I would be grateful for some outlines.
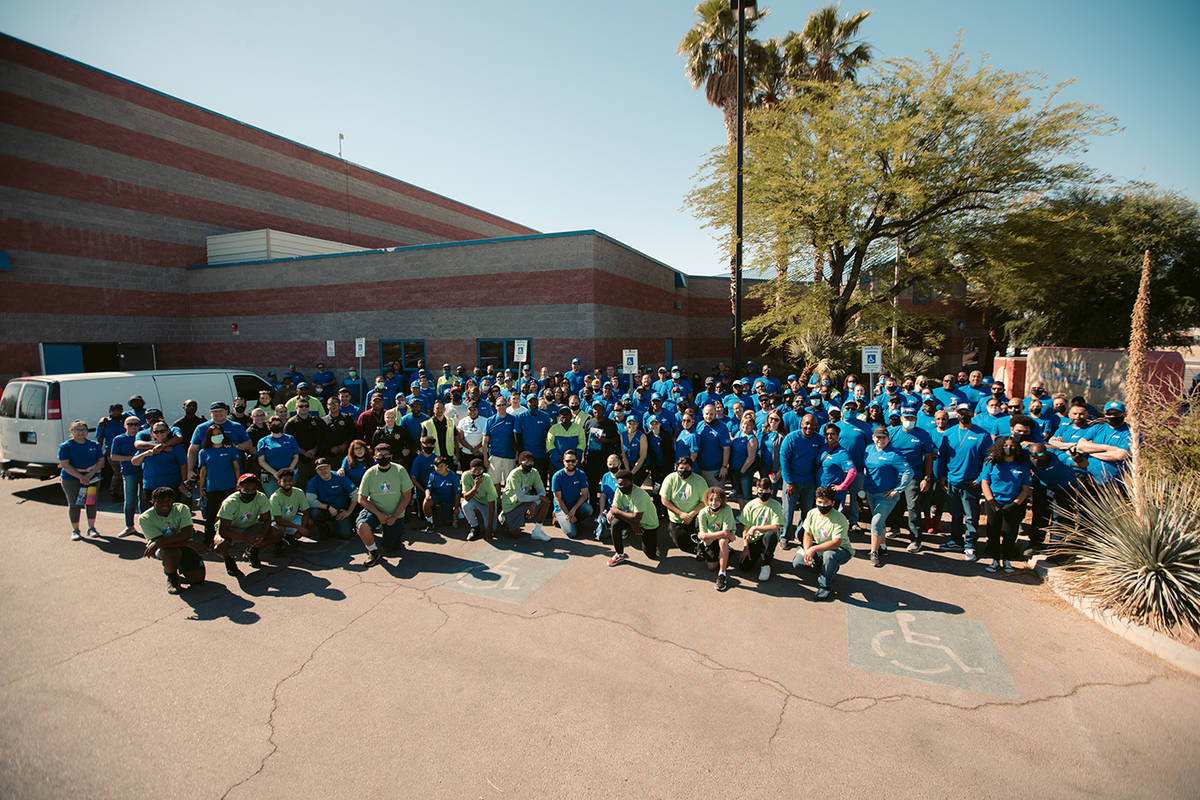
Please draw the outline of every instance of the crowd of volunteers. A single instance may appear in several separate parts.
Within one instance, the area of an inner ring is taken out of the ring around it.
[[[796,549],[790,565],[816,575],[816,600],[833,598],[837,571],[861,549],[875,568],[888,561],[889,538],[904,537],[908,554],[935,547],[1005,573],[1046,545],[1047,526],[1088,486],[1122,480],[1130,463],[1130,434],[1121,400],[1094,409],[1082,398],[1049,393],[1034,379],[1024,397],[1010,397],[1003,383],[974,370],[929,377],[885,375],[872,387],[852,374],[837,382],[817,374],[804,383],[748,361],[738,377],[719,363],[707,377],[663,366],[626,376],[612,367],[587,372],[576,358],[566,372],[473,368],[404,371],[394,363],[368,382],[351,367],[341,380],[321,362],[308,378],[291,365],[281,378],[268,372],[274,391],[210,403],[205,416],[192,400],[173,421],[137,396],[113,405],[91,435],[87,421],[76,420],[59,451],[62,484],[69,506],[72,539],[95,535],[98,494],[102,488],[123,505],[125,534],[145,537],[147,556],[160,558],[171,591],[204,579],[204,553],[220,555],[229,575],[242,576],[239,559],[258,569],[262,555],[283,556],[303,538],[359,538],[372,566],[420,534],[466,526],[468,540],[524,536],[550,542],[550,524],[565,538],[600,540],[611,545],[610,567],[626,562],[630,542],[651,562],[666,558],[672,547],[707,564],[720,591],[728,588],[733,567],[769,581],[777,548]]]

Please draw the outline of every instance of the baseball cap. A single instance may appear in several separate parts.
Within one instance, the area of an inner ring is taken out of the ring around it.
[[[210,411],[219,409],[229,411],[229,405],[222,401],[216,401],[211,403],[209,407]]]
[[[794,381],[798,379],[798,376],[795,374],[789,374],[786,379],[790,382],[790,381]]]
[[[1109,401],[1104,407],[1104,413],[1113,410],[1117,411],[1122,414],[1126,414],[1126,406],[1123,401]]]
[[[442,364],[442,368],[445,369],[450,369],[451,365],[447,362]]]
[[[673,365],[671,369],[672,372],[680,372],[681,368],[677,365]]]
[[[581,360],[577,357],[576,357],[572,359],[572,364],[581,363]]]
[[[956,406],[956,410],[966,410],[971,411],[972,409],[971,405],[965,402],[961,402]]]
[[[661,394],[657,393],[653,393],[650,397],[651,402],[652,401],[657,400],[662,400]]]
[[[749,360],[746,362],[746,366],[754,366],[754,362]]]
[[[237,484],[240,485],[248,482],[252,482],[259,483],[259,478],[252,473],[244,473],[238,477]]]
[[[902,417],[917,417],[917,410],[913,407],[907,406],[902,409],[901,414]]]

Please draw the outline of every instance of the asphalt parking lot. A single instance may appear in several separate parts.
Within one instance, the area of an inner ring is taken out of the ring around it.
[[[857,557],[842,570],[839,602],[811,603],[816,577],[794,575],[780,552],[770,581],[740,574],[729,592],[717,593],[705,566],[676,551],[657,567],[631,547],[631,563],[608,569],[603,545],[555,537],[550,543],[465,542],[465,530],[412,535],[409,554],[367,569],[358,543],[305,543],[297,553],[236,580],[207,560],[209,582],[170,596],[158,563],[141,559],[142,540],[114,536],[124,526],[112,505],[102,507],[99,539],[71,542],[58,483],[0,482],[0,525],[8,551],[0,564],[4,657],[0,664],[0,794],[6,797],[412,797],[416,798],[781,796],[796,792],[819,797],[884,796],[1194,797],[1199,774],[1200,683],[1100,628],[1060,601],[1029,571],[996,578],[954,554],[893,552],[882,570]]]

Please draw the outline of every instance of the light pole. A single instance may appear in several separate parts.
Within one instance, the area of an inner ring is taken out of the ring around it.
[[[733,369],[739,369],[742,363],[742,312],[743,222],[743,155],[745,76],[745,31],[747,18],[753,19],[756,15],[756,0],[730,0],[730,6],[737,18],[738,41],[737,64],[737,121],[736,212],[735,243],[733,287],[734,291]]]

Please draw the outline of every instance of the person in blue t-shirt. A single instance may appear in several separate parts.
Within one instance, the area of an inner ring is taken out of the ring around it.
[[[345,407],[352,404],[357,406],[363,403],[364,399],[365,383],[355,367],[349,367],[347,377],[342,381],[338,391],[339,401],[342,408],[342,413],[350,413]],[[342,389],[346,390],[345,402],[342,402]]]
[[[358,486],[345,476],[333,471],[332,466],[326,458],[319,458],[314,461],[315,475],[308,482],[306,492],[315,531],[321,539],[333,536],[342,539],[350,539],[354,537],[353,521],[357,505]]]
[[[108,458],[110,453],[113,440],[118,436],[123,435],[125,429],[124,422],[125,418],[124,407],[121,403],[112,403],[110,407],[108,416],[99,420],[96,425],[96,440],[101,446],[106,457],[106,463],[102,472],[102,483],[107,483],[112,497],[114,501],[120,502],[123,496],[123,485],[118,467]]]
[[[301,451],[294,437],[283,432],[284,420],[277,415],[267,420],[270,434],[259,440],[257,447],[258,461],[263,473],[261,479],[263,493],[269,497],[278,487],[278,471],[285,469],[294,470],[299,462]]]
[[[221,505],[228,496],[236,491],[237,479],[241,473],[239,451],[232,440],[219,425],[208,426],[203,438],[197,461],[199,489],[206,502],[204,515],[206,544],[211,547],[215,535],[217,514]]]
[[[961,403],[968,402],[967,397],[958,387],[954,375],[947,373],[941,380],[941,386],[932,389],[933,396],[941,408],[954,409]]]
[[[132,464],[131,459],[138,451],[135,445],[137,435],[141,424],[139,418],[127,416],[122,419],[125,432],[113,439],[109,457],[115,466],[123,485],[123,509],[126,526],[122,536],[138,533],[133,522],[141,510],[140,496],[141,480],[141,470]]]
[[[1029,405],[1026,415],[1033,421],[1037,428],[1042,442],[1049,441],[1056,432],[1059,425],[1059,418],[1048,406],[1035,397]]]
[[[915,408],[908,406],[901,413],[901,425],[889,429],[891,447],[902,455],[914,473],[915,478],[907,484],[904,491],[907,513],[907,521],[911,540],[907,552],[919,552],[921,548],[921,531],[928,504],[929,494],[933,487],[935,452],[931,435],[917,425],[918,414]]]
[[[992,443],[992,438],[986,431],[972,423],[973,413],[969,405],[963,402],[956,411],[959,425],[947,430],[942,440],[940,454],[946,468],[946,492],[951,518],[950,539],[941,545],[941,550],[963,549],[966,560],[976,561],[975,548],[980,507],[980,489],[978,483],[984,460]]]
[[[1039,551],[1045,547],[1046,530],[1052,519],[1058,516],[1055,512],[1068,511],[1073,508],[1074,492],[1078,482],[1072,459],[1067,453],[1048,449],[1045,443],[1033,443],[1028,450],[1033,477],[1032,496],[1032,518],[1029,530],[1030,547],[1027,556]]]
[[[486,469],[498,491],[501,491],[508,476],[516,466],[517,451],[516,446],[516,415],[509,413],[509,404],[501,400],[497,400],[492,417],[487,418],[483,443],[484,460]]]
[[[1111,401],[1104,406],[1105,424],[1097,424],[1090,427],[1085,435],[1075,442],[1076,451],[1089,455],[1088,470],[1098,485],[1125,479],[1124,475],[1128,472],[1131,458],[1131,434],[1129,426],[1125,421],[1126,407],[1122,401]]]
[[[58,461],[60,468],[60,477],[69,508],[69,517],[72,527],[71,540],[81,540],[79,529],[81,511],[86,510],[88,525],[87,533],[91,536],[100,536],[95,527],[97,511],[97,493],[104,462],[103,448],[97,441],[88,438],[88,424],[82,420],[74,420],[69,427],[70,437],[58,447]]]
[[[889,429],[880,425],[872,433],[873,444],[867,448],[864,464],[864,489],[867,493],[871,511],[871,548],[869,556],[873,566],[881,568],[885,546],[886,520],[909,484],[913,482],[916,474],[905,458],[891,446]]]
[[[827,423],[823,429],[826,445],[819,457],[817,485],[828,487],[835,492],[836,507],[840,509],[844,503],[847,491],[855,481],[861,471],[851,453],[840,444],[841,429],[834,423]]]
[[[212,426],[218,426],[223,430],[231,445],[243,452],[251,453],[255,450],[246,429],[240,424],[229,418],[229,405],[223,401],[216,401],[210,404],[210,419],[198,424],[192,434],[187,450],[189,474],[194,476],[197,471],[197,458],[208,431]]]
[[[696,426],[697,447],[696,469],[710,487],[723,485],[729,471],[731,452],[731,436],[724,422],[719,419],[714,405],[710,404],[702,409],[702,422]]]
[[[1002,569],[1007,573],[1015,571],[1010,562],[1016,558],[1015,545],[1020,524],[1025,512],[1025,502],[1031,491],[1031,471],[1025,451],[1008,437],[1000,436],[993,442],[980,476],[980,484],[987,518],[988,554],[993,562],[986,568],[990,573]]]
[[[825,447],[824,437],[818,431],[815,417],[807,413],[800,421],[800,429],[787,434],[780,447],[779,457],[781,474],[784,487],[783,505],[784,521],[783,545],[786,550],[800,543],[796,533],[796,510],[801,521],[814,505],[816,478],[820,455]]]
[[[283,378],[287,379],[290,378],[294,386],[302,382],[306,381],[305,376],[301,373],[298,372],[295,364],[289,364],[288,370],[284,373]]]
[[[587,378],[587,373],[583,370],[580,359],[574,358],[572,361],[572,367],[564,376],[567,380],[570,386],[570,390],[572,394],[578,394],[582,389]]]
[[[327,370],[323,362],[317,362],[317,370],[313,375],[310,382],[313,388],[313,394],[321,399],[322,403],[328,398],[334,395],[336,388],[336,379],[334,373]]]
[[[175,434],[165,422],[159,420],[154,422],[150,430],[153,446],[147,450],[139,450],[130,463],[142,469],[142,477],[143,505],[148,507],[150,494],[157,488],[166,487],[174,489],[183,495],[188,475],[187,466],[187,449],[181,444],[171,444]]]
[[[554,425],[555,419],[548,413],[540,409],[540,398],[535,394],[527,398],[527,408],[514,415],[514,432],[516,436],[516,451],[529,451],[534,458],[535,466],[545,483],[549,482],[549,462],[546,439],[550,428]]]
[[[426,532],[432,533],[439,519],[448,525],[453,524],[456,518],[461,497],[462,481],[459,475],[452,470],[450,459],[444,456],[437,456],[433,462],[433,467],[425,476],[422,509],[427,521]]]
[[[551,481],[551,489],[555,503],[555,518],[559,527],[568,538],[578,538],[592,533],[593,508],[589,503],[589,493],[586,476],[582,470],[578,468],[578,450],[568,450],[563,455],[563,468],[555,473]]]

